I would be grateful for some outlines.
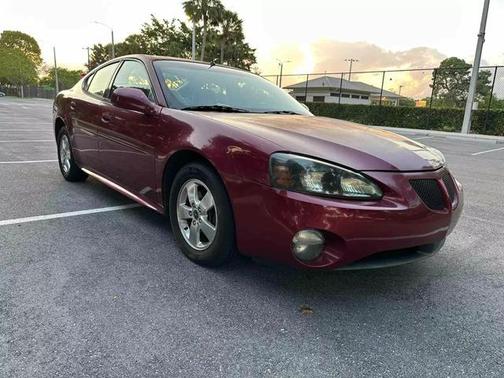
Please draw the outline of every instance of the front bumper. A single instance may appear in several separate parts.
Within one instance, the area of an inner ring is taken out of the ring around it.
[[[235,215],[238,247],[243,254],[300,267],[318,269],[359,268],[397,265],[430,256],[440,249],[445,239],[457,223],[463,208],[463,193],[461,185],[454,179],[455,193],[452,201],[442,179],[447,172],[446,167],[435,171],[421,172],[364,172],[379,183],[384,192],[384,197],[379,201],[353,201],[324,198],[281,190],[257,183],[248,182],[241,184],[236,196],[232,194]],[[292,236],[302,229],[315,229],[323,232],[326,242],[323,253],[315,261],[303,262],[295,258],[291,251]],[[412,179],[432,179],[437,181],[440,186],[446,206],[441,210],[432,210],[422,201],[410,184]]]

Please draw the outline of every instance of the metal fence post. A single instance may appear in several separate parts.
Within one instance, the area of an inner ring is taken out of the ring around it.
[[[382,99],[383,95],[384,83],[385,79],[386,71],[383,71],[382,77],[382,81],[380,94],[379,105],[380,107],[382,104]]]
[[[343,78],[343,74],[344,76],[343,71],[340,76],[340,82],[339,91],[338,104],[341,104],[342,90]]]
[[[305,90],[305,103],[309,102],[307,100],[308,84],[309,78],[309,74],[306,75]]]
[[[491,87],[489,100],[487,106],[485,117],[484,128],[485,131],[487,128],[488,119],[492,101],[493,99],[493,95],[496,79],[498,68],[498,66],[495,66],[494,70],[494,74]]]

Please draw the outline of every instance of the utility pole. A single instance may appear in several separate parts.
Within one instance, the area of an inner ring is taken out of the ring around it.
[[[461,133],[466,134],[470,132],[471,125],[472,109],[474,101],[481,59],[482,50],[485,39],[486,24],[488,15],[489,5],[490,0],[484,0],[484,3],[479,32],[478,37],[476,49],[475,56],[472,68],[471,77],[466,105],[465,110],[463,123]]]
[[[348,81],[352,80],[351,79],[352,67],[354,62],[359,62],[359,60],[357,59],[351,58],[347,58],[349,59],[345,59],[345,62],[349,62],[349,72]]]
[[[95,24],[98,24],[103,26],[109,29],[111,33],[111,59],[114,59],[115,57],[115,48],[114,37],[114,33],[113,28],[108,25],[98,21],[94,21]]]
[[[114,32],[112,28],[111,29],[111,37],[112,47],[111,45],[112,53],[112,59],[116,58],[115,57],[115,49],[114,36]]]
[[[282,87],[282,82],[283,68],[284,64],[292,62],[290,60],[282,61],[278,59],[277,59],[280,69],[279,76],[279,80],[278,85],[281,89]]]
[[[56,96],[59,92],[59,85],[58,72],[56,56],[56,50],[54,46],[53,49],[54,63],[55,81],[55,86]]]
[[[86,50],[87,50],[87,63],[88,69],[89,71],[90,59],[90,47],[84,47],[81,49]]]
[[[192,37],[192,61],[195,61],[196,53],[196,23],[193,19]]]
[[[399,85],[399,88],[398,95],[401,96],[401,92],[403,87],[405,86],[403,85]]]

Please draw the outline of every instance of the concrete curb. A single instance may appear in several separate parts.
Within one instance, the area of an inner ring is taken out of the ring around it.
[[[500,136],[496,136],[476,134],[464,134],[452,132],[448,132],[433,130],[414,129],[394,127],[378,126],[369,126],[371,127],[383,129],[389,131],[400,133],[411,134],[417,136],[431,136],[442,137],[452,139],[456,139],[478,141],[482,141],[499,144],[504,144],[504,137]]]

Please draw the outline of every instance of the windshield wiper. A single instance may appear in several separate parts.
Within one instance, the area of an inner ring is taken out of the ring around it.
[[[183,110],[204,111],[228,112],[239,113],[249,113],[250,111],[248,110],[234,107],[225,105],[200,105],[198,106],[191,106],[180,109]]]
[[[302,114],[293,111],[287,110],[274,110],[270,111],[265,111],[261,113],[268,114],[289,114],[296,115],[300,115]]]

